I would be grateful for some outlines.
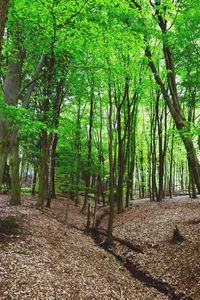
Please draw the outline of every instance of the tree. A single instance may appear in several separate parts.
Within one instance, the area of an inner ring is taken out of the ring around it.
[[[0,53],[1,53],[2,45],[3,38],[5,25],[7,17],[8,9],[9,0],[1,0],[0,3]],[[0,59],[1,57],[1,56],[0,54]]]

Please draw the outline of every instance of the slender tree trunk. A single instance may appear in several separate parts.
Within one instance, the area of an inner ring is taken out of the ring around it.
[[[105,184],[104,180],[105,176],[105,168],[104,161],[103,144],[102,132],[103,130],[103,113],[102,104],[102,100],[100,97],[100,130],[99,139],[100,137],[99,146],[99,159],[101,168],[100,172],[99,181],[101,193],[101,197],[103,206],[105,206],[106,205],[105,198],[104,188]]]
[[[190,89],[190,100],[188,104],[188,126],[190,129],[192,121],[194,124],[195,118],[195,93],[193,93]],[[192,173],[191,167],[188,160],[188,167],[190,175],[189,178],[189,189],[192,192],[189,191],[190,197],[194,199],[197,198],[197,192],[196,190],[194,177]],[[183,175],[184,177],[184,174]]]
[[[117,195],[118,213],[120,213],[123,209],[123,183],[125,167],[124,162],[123,143],[121,135],[121,110],[118,110],[117,115],[117,123],[118,141],[118,180],[117,191]]]
[[[116,91],[115,92],[116,96],[115,97],[116,106],[117,110],[117,126],[118,148],[118,176],[117,191],[117,195],[118,213],[122,212],[123,208],[123,198],[124,192],[123,194],[124,179],[126,168],[128,154],[129,150],[130,140],[131,122],[133,115],[133,113],[131,113],[131,106],[129,96],[129,82],[128,78],[125,78],[124,93],[123,99],[121,101],[118,99]],[[122,108],[125,112],[127,108],[127,116],[128,114],[127,121],[124,117],[124,133],[122,130]]]
[[[70,177],[70,182],[71,186],[70,189],[70,199],[73,200],[74,200],[75,196],[75,187],[74,189],[75,183],[75,177],[73,172],[71,172]]]
[[[170,165],[169,169],[170,167],[169,176],[169,195],[171,199],[173,196],[174,189],[173,188],[173,163],[174,147],[174,139],[175,141],[174,132],[172,135],[172,140],[170,154]]]
[[[3,143],[5,142],[0,142],[0,192],[2,188],[3,179],[4,169],[6,162],[8,153],[7,148],[7,146]]]
[[[156,102],[156,119],[158,126],[158,132],[159,156],[159,172],[158,170],[159,176],[159,187],[157,197],[157,201],[161,201],[162,200],[163,192],[163,187],[164,169],[163,151],[163,140],[162,133],[163,135],[162,124],[162,113],[160,117],[159,114],[159,103],[160,95],[158,92]]]
[[[190,172],[189,181],[189,194],[190,198],[194,198],[192,199],[199,198],[197,196],[196,189],[195,185],[194,180],[191,175],[191,174]]]
[[[75,172],[76,172],[75,176],[76,184],[75,201],[75,205],[78,206],[79,200],[79,192],[80,176],[81,170],[80,170],[81,152],[81,102],[79,97],[78,102],[78,110],[76,124],[76,140],[75,144],[76,152],[76,165]]]
[[[10,169],[8,163],[7,165],[7,161],[5,164],[3,178],[3,183],[8,191],[9,190],[11,189],[11,181],[9,169]]]
[[[45,201],[47,200],[48,192],[48,175],[49,169],[48,164],[49,152],[48,139],[47,132],[45,131],[42,132],[41,141],[41,156],[40,161],[39,180],[39,195],[37,203],[37,207],[41,208],[42,210],[44,207]],[[48,202],[47,208],[48,207],[50,206]]]
[[[20,182],[21,186],[22,184],[25,180],[25,179],[26,173],[25,175],[26,170],[25,172],[26,166],[26,158],[24,152],[21,159],[21,165],[20,178]]]
[[[155,114],[156,116],[155,109],[154,105],[153,104],[152,111],[153,116],[152,125],[152,141],[151,139],[152,145],[151,147],[152,151],[152,156],[151,154],[152,160],[152,169],[151,167],[152,173],[152,195],[151,200],[154,201],[156,200],[158,194],[157,187],[157,182],[156,178],[157,170],[156,166],[157,162],[156,147],[156,134],[157,124]]]
[[[50,209],[51,203],[51,199],[56,198],[55,183],[56,160],[56,150],[58,142],[58,136],[56,132],[52,137],[51,145],[50,150],[50,159],[49,182],[48,192],[47,203],[47,207],[49,207]],[[61,107],[64,97],[63,89],[64,85],[64,80],[62,79],[57,82],[56,89],[56,95],[55,99],[51,100],[53,101],[53,116],[52,125],[56,128],[58,128],[59,124],[59,118]],[[48,81],[51,82],[53,74],[53,68],[50,72]],[[51,88],[49,83],[47,93],[50,97],[50,90]],[[48,110],[48,99],[47,102],[47,107],[44,109]],[[53,62],[54,64],[54,59]]]
[[[163,110],[159,115],[159,112],[160,92],[157,93],[156,106],[156,119],[158,126],[157,125],[158,130],[158,134],[159,154],[159,188],[157,196],[157,201],[161,201],[163,199],[164,195],[164,179],[165,163],[165,159],[167,147],[167,109],[165,104],[164,113],[164,129],[163,126]]]
[[[87,168],[85,176],[85,193],[83,206],[81,211],[84,212],[85,212],[87,207],[88,201],[88,197],[90,185],[90,181],[91,173],[90,175],[91,170],[92,154],[92,134],[93,128],[94,102],[94,81],[92,81],[91,89],[90,102],[90,115],[89,128],[88,147],[88,159]]]
[[[52,147],[51,145],[50,160],[50,190],[51,198],[56,198],[55,185],[55,176],[56,160],[56,150],[58,141],[58,137],[56,133],[53,138]]]
[[[112,96],[111,87],[109,83],[109,110],[108,125],[109,129],[108,133],[109,137],[109,169],[110,173],[109,186],[110,191],[109,194],[109,215],[107,231],[106,244],[107,248],[108,247],[112,246],[113,241],[113,237],[112,235],[113,231],[114,211],[114,173],[113,154],[113,129],[112,124],[113,120],[112,113],[113,107]]]
[[[35,192],[37,177],[37,173],[38,173],[36,168],[34,168],[34,172],[33,177],[32,188],[31,193],[34,197],[36,190]]]
[[[155,123],[155,119],[154,106],[152,103],[151,108],[151,112],[150,116],[151,120],[150,129],[150,153],[149,162],[150,166],[149,169],[150,170],[149,179],[150,197],[150,201],[155,201],[155,186],[153,180],[153,176],[155,175],[152,170],[153,170],[153,162],[154,164],[153,155],[153,143],[155,136],[155,129],[154,131]]]
[[[135,94],[133,100],[133,107],[132,114],[130,114],[130,108],[129,111],[129,119],[130,125],[129,123],[130,129],[130,133],[129,131],[128,137],[129,141],[127,146],[127,150],[128,172],[126,186],[126,207],[128,207],[130,198],[132,199],[132,194],[133,194],[132,190],[133,184],[133,180],[135,165],[136,142],[136,135],[137,115],[137,110],[138,104],[137,100],[138,100],[137,94]]]
[[[140,166],[141,182],[140,186],[141,194],[141,198],[144,198],[145,196],[145,185],[144,170],[144,162],[143,149],[142,150],[141,148],[140,155],[140,159],[139,157],[140,162]],[[142,144],[142,149],[143,147],[143,146]]]
[[[21,204],[20,199],[20,186],[19,167],[19,142],[20,141],[16,140],[11,149],[9,159],[10,172],[11,184],[11,195],[10,204],[13,205],[19,205]]]

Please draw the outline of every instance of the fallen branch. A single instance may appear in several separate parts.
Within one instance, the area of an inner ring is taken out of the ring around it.
[[[142,247],[138,245],[133,245],[130,241],[119,238],[120,237],[113,236],[113,240],[117,242],[118,242],[124,246],[128,247],[130,249],[135,252],[144,254]],[[102,229],[92,228],[94,229],[91,229],[92,236],[93,235],[101,235],[106,236],[106,231]]]
[[[168,283],[162,280],[163,279],[156,278],[152,275],[144,270],[141,269],[140,265],[136,264],[127,257],[123,255],[119,255],[114,249],[115,248],[106,248],[106,247],[105,243],[100,242],[99,235],[105,235],[105,232],[97,230],[97,235],[93,236],[94,239],[98,245],[109,253],[113,255],[116,259],[122,263],[125,268],[129,271],[133,278],[135,278],[146,285],[147,286],[151,288],[153,287],[154,288],[161,293],[169,297],[169,299],[174,300],[192,300],[194,299],[189,296],[187,296],[184,292],[176,290],[175,287],[172,286]],[[136,247],[132,245],[134,249]],[[115,240],[115,237],[112,238]]]

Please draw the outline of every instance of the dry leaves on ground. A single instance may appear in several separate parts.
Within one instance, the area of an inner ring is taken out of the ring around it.
[[[152,288],[148,288],[142,283],[132,277],[127,270],[116,261],[114,257],[98,247],[91,238],[77,230],[68,226],[65,226],[53,218],[35,209],[31,203],[30,197],[25,199],[26,207],[16,208],[12,207],[8,207],[6,197],[1,196],[0,200],[1,204],[0,215],[19,215],[23,216],[23,231],[19,235],[10,237],[6,240],[0,241],[0,299],[13,299],[17,300],[30,299],[68,299],[72,300],[87,299],[100,299],[104,300],[109,299],[161,300],[167,299],[164,295]],[[81,214],[77,214],[73,219],[77,218]]]

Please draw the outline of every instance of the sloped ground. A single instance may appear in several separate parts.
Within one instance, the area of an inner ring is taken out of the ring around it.
[[[28,198],[24,199],[26,206],[20,208],[8,207],[6,196],[0,196],[0,216],[13,215],[18,215],[23,230],[16,235],[7,237],[1,235],[0,244],[0,299],[12,299],[16,300],[31,299],[53,299],[67,299],[71,300],[88,299],[100,299],[104,300],[109,299],[159,300],[169,299],[155,289],[146,287],[145,285],[132,277],[126,269],[117,262],[113,256],[96,246],[93,240],[76,229],[63,225],[55,219],[49,216],[50,210],[43,213],[35,209]],[[54,209],[58,206],[58,210],[55,210],[60,218],[63,211],[63,200],[57,200],[54,204]],[[82,224],[83,217],[77,214],[69,218],[75,223]],[[74,213],[78,212],[78,208],[74,208]]]
[[[124,256],[134,263],[139,265],[140,268],[150,274],[156,279],[160,279],[176,289],[179,292],[183,291],[187,295],[196,300],[200,300],[200,199],[190,199],[186,196],[172,199],[167,199],[160,203],[153,203],[148,200],[137,200],[132,202],[132,206],[120,214],[115,216],[114,235],[122,239],[130,241],[132,244],[141,246],[143,250],[144,254],[138,254],[123,246],[118,243],[115,244],[115,249],[118,254]],[[69,223],[82,229],[86,223],[84,216],[79,214],[80,209],[71,204],[69,218]],[[60,199],[52,204],[53,209],[60,220],[64,220],[64,200]],[[177,244],[172,244],[171,239],[176,225],[182,234],[187,239],[183,243]],[[106,229],[107,223],[107,215],[101,221],[100,227]],[[103,215],[107,210],[99,207],[98,214],[99,216]]]
[[[194,299],[200,300],[200,201],[188,199],[187,197],[177,197],[173,200],[167,199],[161,203],[152,203],[144,201],[135,202],[132,207],[116,217],[115,224],[114,234],[119,237],[129,240],[142,246],[144,250],[144,254],[140,254],[128,253],[127,255],[131,261],[137,263],[154,277],[161,279],[175,287],[180,291],[183,290]],[[175,226],[179,228],[186,241],[180,244],[172,245],[171,240]],[[119,254],[122,250],[118,247]]]

